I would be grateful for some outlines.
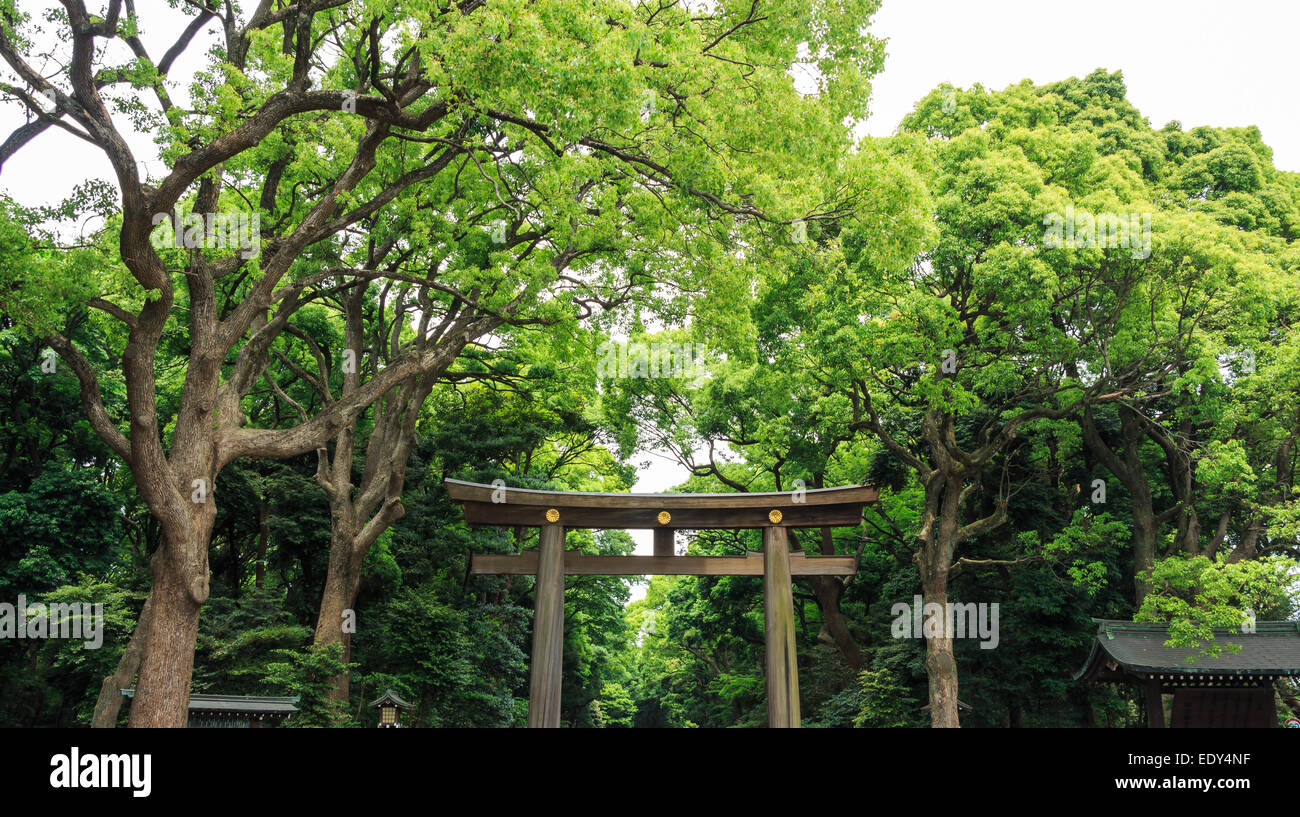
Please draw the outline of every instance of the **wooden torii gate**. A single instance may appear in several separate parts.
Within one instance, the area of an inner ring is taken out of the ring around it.
[[[536,575],[528,727],[559,727],[560,718],[564,575],[737,575],[764,577],[766,672],[770,727],[799,727],[800,717],[792,586],[792,576],[855,574],[855,556],[810,556],[789,550],[788,529],[854,526],[860,524],[863,506],[877,500],[877,490],[867,485],[777,493],[680,494],[579,493],[520,489],[447,479],[446,484],[451,499],[463,505],[468,524],[540,527],[539,549],[514,555],[472,555],[471,573]],[[763,552],[737,556],[680,556],[674,554],[674,531],[678,529],[763,529]],[[565,550],[565,528],[654,529],[654,556],[588,555]]]

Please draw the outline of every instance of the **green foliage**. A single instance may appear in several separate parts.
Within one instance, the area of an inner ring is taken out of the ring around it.
[[[1042,546],[1042,552],[1048,561],[1066,565],[1067,575],[1076,586],[1090,594],[1095,594],[1106,586],[1110,578],[1105,561],[1096,558],[1098,550],[1111,547],[1116,543],[1128,542],[1130,530],[1127,525],[1105,513],[1094,515],[1087,509],[1082,508],[1076,511],[1071,524],[1063,529],[1049,542]],[[1036,533],[1022,533],[1021,537],[1036,536]]]
[[[890,728],[919,726],[917,702],[910,697],[908,688],[899,682],[886,667],[879,670],[868,670],[861,673],[858,679],[861,706],[853,721],[854,726],[860,728]]]
[[[603,685],[600,697],[592,702],[593,712],[593,721],[603,728],[632,728],[637,709],[635,702],[623,684],[614,682],[610,682]]]
[[[1098,617],[1170,622],[1170,643],[1219,656],[1213,629],[1295,615],[1300,506],[1294,455],[1300,442],[1300,175],[1276,169],[1258,128],[1152,127],[1128,98],[1123,74],[1104,70],[1044,85],[933,89],[887,139],[854,139],[885,45],[865,29],[880,0],[779,4],[750,20],[751,3],[722,3],[705,16],[679,3],[650,8],[617,0],[471,4],[462,9],[398,0],[367,0],[312,19],[310,37],[331,44],[313,63],[313,89],[360,89],[376,105],[384,90],[353,56],[371,48],[370,17],[383,21],[382,50],[424,71],[428,93],[404,113],[446,112],[422,131],[378,142],[356,187],[338,192],[339,215],[383,203],[289,258],[281,287],[301,285],[304,300],[265,354],[277,364],[239,400],[240,426],[284,431],[341,395],[346,293],[362,297],[360,380],[368,383],[418,345],[416,320],[463,337],[421,409],[402,492],[403,517],[380,535],[363,559],[350,654],[311,645],[328,563],[332,526],[314,455],[234,462],[219,474],[209,559],[212,592],[201,617],[194,690],[300,697],[296,726],[373,725],[368,700],[389,687],[414,704],[414,726],[509,727],[526,722],[533,586],[529,578],[470,575],[470,553],[512,553],[535,546],[536,531],[467,527],[441,482],[447,477],[571,491],[628,491],[647,452],[670,456],[688,472],[684,492],[764,491],[872,482],[881,492],[858,527],[796,534],[796,548],[858,557],[854,579],[794,582],[805,723],[825,727],[911,727],[927,723],[925,643],[890,636],[890,608],[920,591],[922,562],[943,560],[944,590],[952,600],[1002,605],[999,649],[957,643],[965,724],[1022,726],[1140,723],[1142,714],[1124,694],[1072,682]],[[49,207],[0,198],[0,594],[104,603],[107,633],[98,652],[68,642],[0,643],[0,725],[84,725],[133,628],[161,531],[120,463],[91,431],[68,364],[41,369],[56,334],[83,350],[110,418],[127,419],[121,364],[128,333],[102,306],[134,311],[163,293],[145,289],[119,254],[123,228],[117,189],[91,180]],[[756,726],[766,722],[761,582],[749,577],[653,577],[637,603],[623,578],[574,576],[566,582],[562,722],[576,728]],[[294,74],[285,30],[252,30],[243,67],[216,47],[190,80],[187,104],[157,111],[145,101],[170,83],[142,56],[119,66],[112,112],[154,137],[166,165],[244,125]],[[218,212],[258,206],[267,238],[283,245],[352,163],[369,120],[342,109],[293,115],[221,167]],[[190,266],[224,261],[222,251],[159,247],[175,296],[152,372],[164,449],[175,444],[204,297]],[[700,344],[708,353],[704,376],[596,378],[608,342]],[[1151,231],[1135,246],[1059,246],[1049,227],[1066,211],[1150,216]],[[267,275],[266,259],[248,259],[217,279],[215,310],[226,319]],[[363,480],[378,410],[370,406],[324,452],[352,443],[351,487]],[[700,531],[689,539],[690,554],[736,554],[761,547],[756,531]],[[632,552],[626,533],[570,531],[569,546],[594,555]],[[387,198],[383,187],[430,160],[448,167]],[[104,225],[71,248],[57,229],[94,214]],[[353,290],[340,268],[402,273]],[[28,49],[33,21],[16,12],[5,36]],[[217,357],[223,379],[248,349],[246,337]],[[337,674],[350,673],[350,701],[329,701]],[[1135,568],[1140,544],[1160,555],[1148,575]],[[475,336],[462,324],[473,314],[500,319]],[[499,217],[517,240],[504,246],[488,230]],[[1153,588],[1137,606],[1135,572]]]
[[[1300,570],[1295,560],[1280,554],[1257,561],[1215,562],[1203,556],[1166,558],[1158,561],[1151,574],[1154,591],[1147,596],[1134,620],[1168,622],[1170,638],[1166,643],[1170,646],[1197,648],[1198,652],[1187,657],[1192,664],[1199,656],[1218,657],[1226,645],[1229,652],[1240,652],[1240,644],[1219,644],[1215,637],[1214,628],[1238,630],[1252,623],[1254,618],[1267,619],[1285,618],[1298,605],[1294,593]]]
[[[334,725],[342,711],[342,703],[330,700],[329,695],[334,686],[334,678],[351,667],[342,660],[342,644],[332,644],[320,648],[310,647],[296,650],[276,649],[273,654],[281,661],[273,661],[264,665],[263,684],[286,690],[286,694],[299,699],[297,703],[298,712],[288,720],[286,725],[296,727],[320,727]]]
[[[101,576],[109,569],[121,534],[115,496],[87,471],[69,473],[58,466],[50,466],[38,475],[27,492],[11,491],[0,495],[0,594],[8,598],[19,592],[39,592],[75,581],[80,572]]]
[[[27,603],[92,605],[101,605],[102,623],[97,646],[92,639],[52,639],[31,641],[0,640],[0,668],[6,668],[2,679],[5,692],[0,709],[0,724],[8,726],[56,725],[62,727],[89,726],[102,680],[114,672],[119,658],[134,630],[138,610],[143,600],[139,594],[90,577],[83,577],[77,582],[27,597]],[[17,671],[8,669],[11,661],[21,663]]]

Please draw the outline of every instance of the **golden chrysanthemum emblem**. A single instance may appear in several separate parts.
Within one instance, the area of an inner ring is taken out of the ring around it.
[[[778,524],[782,521],[783,515],[780,510],[774,509],[768,513],[769,521],[773,524]]]
[[[668,524],[671,520],[671,514],[666,511],[660,511],[657,516],[657,520],[659,524],[664,525]]]
[[[557,522],[561,516],[557,509],[551,508],[546,511],[545,516],[548,522],[553,523]]]

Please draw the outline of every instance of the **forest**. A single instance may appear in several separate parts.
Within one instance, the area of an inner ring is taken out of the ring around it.
[[[1170,637],[1211,657],[1228,648],[1213,632],[1300,616],[1300,173],[1278,169],[1259,129],[1152,123],[1129,100],[1122,70],[1001,88],[936,86],[886,138],[860,134],[886,50],[869,25],[881,1],[296,0],[62,1],[41,13],[21,0],[0,0],[0,106],[17,126],[0,133],[0,175],[48,142],[94,153],[82,184],[53,204],[37,189],[0,193],[0,602],[102,605],[102,646],[88,650],[79,639],[0,638],[0,727],[184,726],[190,693],[298,697],[290,727],[375,727],[373,700],[389,689],[412,704],[412,727],[520,727],[528,717],[533,580],[470,574],[470,556],[537,548],[538,529],[467,525],[444,479],[564,491],[631,492],[650,460],[674,464],[684,493],[787,491],[867,484],[880,490],[857,527],[795,530],[791,549],[857,557],[856,574],[794,579],[803,727],[1133,727],[1145,724],[1140,690],[1075,680],[1102,619],[1170,623]],[[751,576],[568,577],[564,597],[562,724],[573,728],[765,726],[763,581]],[[996,639],[899,632],[897,607],[914,601],[994,607]],[[702,530],[677,539],[681,553],[735,556],[762,549],[759,531]],[[632,554],[628,532],[571,530],[567,546],[592,554]],[[1300,683],[1276,681],[1279,717],[1300,717]]]

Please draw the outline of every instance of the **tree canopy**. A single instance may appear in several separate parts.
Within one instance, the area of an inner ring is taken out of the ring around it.
[[[374,725],[367,701],[389,689],[412,703],[417,726],[521,726],[526,720],[535,587],[531,577],[471,575],[469,556],[537,547],[536,528],[468,526],[444,479],[571,491],[631,491],[650,453],[679,466],[682,492],[791,491],[869,482],[881,491],[857,527],[797,531],[793,549],[857,557],[856,575],[797,577],[794,588],[805,726],[1136,725],[1145,716],[1134,693],[1075,682],[1098,617],[1171,622],[1171,638],[1208,658],[1230,648],[1213,631],[1297,615],[1300,548],[1300,174],[1277,168],[1258,128],[1154,127],[1130,102],[1121,72],[1004,89],[935,87],[887,138],[854,137],[885,55],[868,25],[880,2],[679,4],[393,0],[144,4],[66,0],[43,20],[0,0],[0,101],[26,119],[0,146],[0,168],[63,130],[99,153],[112,177],[87,180],[61,202],[0,196],[0,597],[104,604],[103,649],[60,641],[0,641],[0,725],[111,725],[120,721],[118,687],[135,686],[130,724],[184,726],[189,692],[300,696],[296,726]],[[745,726],[765,723],[762,582],[751,577],[573,577],[565,589],[562,722],[574,727]],[[899,637],[894,609],[911,603],[997,605],[995,647],[947,633]],[[757,531],[696,531],[685,539],[688,554],[726,555],[761,549]],[[623,531],[570,531],[567,545],[590,554],[630,554],[635,542]],[[68,226],[94,212],[103,224],[73,242]],[[131,149],[139,134],[152,137],[157,165]],[[1283,710],[1299,714],[1294,685],[1278,684]],[[172,75],[182,54],[200,66],[182,81]]]

